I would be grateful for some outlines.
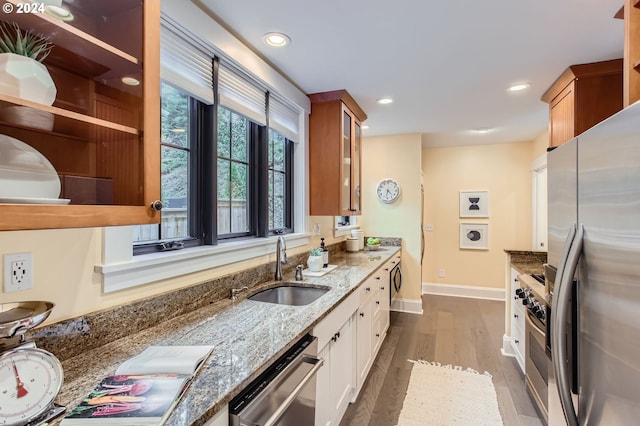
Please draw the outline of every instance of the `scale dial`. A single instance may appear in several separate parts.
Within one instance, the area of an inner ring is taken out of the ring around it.
[[[16,426],[25,424],[37,418],[50,409],[61,388],[63,381],[63,370],[60,361],[52,354],[44,350],[36,348],[17,348],[6,352],[0,355],[0,425]]]

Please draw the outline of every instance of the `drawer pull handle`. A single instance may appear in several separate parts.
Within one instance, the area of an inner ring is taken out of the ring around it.
[[[371,290],[370,286],[369,288],[368,286],[366,289],[367,292],[370,292]]]
[[[378,333],[376,333],[376,337],[378,337],[379,339],[380,335],[379,333]]]
[[[364,312],[361,312],[360,315],[362,317],[364,317],[365,313],[364,315]]]
[[[514,340],[516,344],[519,344],[520,341],[516,339],[517,340]]]
[[[376,304],[379,305],[380,303],[380,301],[376,301]]]
[[[381,279],[378,275],[376,278],[376,280],[380,280]]]
[[[514,314],[514,318],[516,318],[516,319],[520,317],[516,314]]]

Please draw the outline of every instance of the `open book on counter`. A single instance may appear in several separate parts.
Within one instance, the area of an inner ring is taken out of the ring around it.
[[[67,413],[61,424],[62,426],[101,425],[162,425],[187,389],[192,380],[213,350],[213,346],[204,345],[200,346],[150,346],[138,355],[131,358],[121,364],[114,374],[104,377],[89,395],[75,408]]]

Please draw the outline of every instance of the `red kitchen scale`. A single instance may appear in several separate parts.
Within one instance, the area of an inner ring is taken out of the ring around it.
[[[34,342],[25,341],[25,332],[43,322],[49,315],[54,306],[51,302],[33,301],[0,304],[0,426],[33,426],[42,424],[63,413],[65,408],[54,403],[63,383],[63,369],[59,360],[51,353],[43,349],[37,348]]]

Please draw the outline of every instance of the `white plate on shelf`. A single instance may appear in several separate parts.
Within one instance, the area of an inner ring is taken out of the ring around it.
[[[61,186],[59,177],[55,169],[45,156],[34,148],[19,140],[0,133],[0,198],[9,199],[48,200],[55,200],[59,198]]]
[[[16,197],[0,197],[0,203],[13,204],[60,204],[64,205],[70,203],[70,199],[48,198],[38,198]]]

